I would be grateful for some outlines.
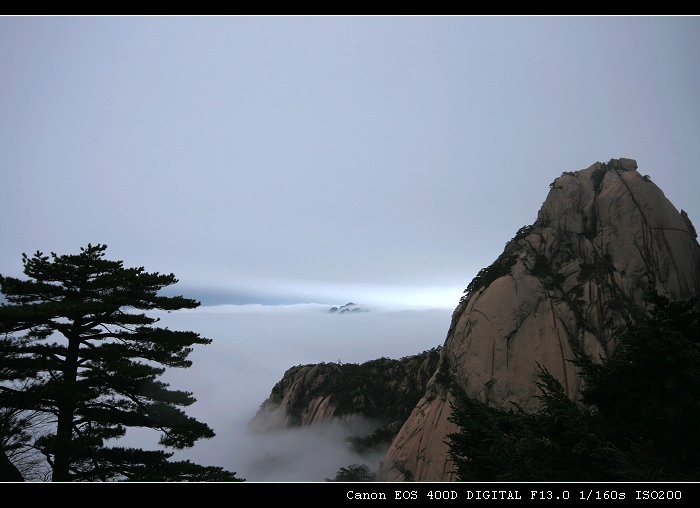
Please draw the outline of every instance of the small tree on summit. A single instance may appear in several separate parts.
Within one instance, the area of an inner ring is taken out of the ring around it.
[[[122,437],[128,427],[152,428],[161,432],[160,445],[177,449],[190,447],[199,439],[215,436],[211,428],[184,413],[181,408],[196,401],[189,392],[170,390],[167,384],[157,380],[167,367],[189,367],[191,363],[187,358],[194,344],[208,344],[212,341],[189,331],[176,331],[153,326],[158,320],[138,311],[196,308],[200,302],[180,296],[172,297],[158,296],[158,291],[177,282],[173,274],[146,273],[143,268],[124,268],[122,261],[104,260],[106,245],[89,245],[76,255],[23,255],[24,272],[30,280],[0,276],[0,290],[8,302],[0,305],[0,408],[47,415],[49,423],[35,435],[31,445],[43,455],[50,466],[53,481],[162,480],[236,480],[234,474],[217,467],[204,467],[185,461],[171,462],[169,452],[105,446],[105,441]]]

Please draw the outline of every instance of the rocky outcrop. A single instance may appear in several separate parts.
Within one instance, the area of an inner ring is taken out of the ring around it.
[[[366,312],[370,310],[368,309],[359,307],[358,305],[351,302],[346,304],[339,307],[332,307],[329,309],[329,313],[335,313],[340,314],[349,313]]]
[[[578,350],[597,359],[607,357],[615,347],[617,337],[645,314],[644,292],[651,283],[659,293],[680,301],[700,292],[700,251],[694,227],[685,213],[680,214],[648,176],[638,174],[636,160],[615,159],[575,172],[566,172],[551,184],[551,190],[533,225],[521,228],[495,263],[481,271],[468,287],[453,315],[437,371],[428,383],[427,389],[393,442],[376,477],[385,481],[445,481],[453,479],[445,436],[458,430],[449,420],[454,387],[494,407],[508,409],[513,401],[526,410],[535,409],[537,362],[561,381],[570,397],[576,398],[581,384],[575,366],[570,361]]]
[[[395,435],[425,391],[428,381],[436,369],[440,351],[439,347],[418,354],[397,360],[383,358],[359,364],[323,363],[293,367],[285,372],[284,376],[273,388],[270,396],[263,404],[250,425],[258,431],[269,431],[277,429],[311,425],[333,419],[341,420],[351,426],[357,421],[371,419],[380,427],[384,426]]]

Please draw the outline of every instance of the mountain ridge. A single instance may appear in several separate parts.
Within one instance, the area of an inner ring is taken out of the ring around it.
[[[437,346],[424,352],[399,359],[380,358],[359,364],[333,362],[295,366],[287,370],[280,381],[274,386],[269,397],[262,405],[250,424],[251,428],[258,432],[273,432],[282,429],[313,425],[329,420],[338,420],[345,424],[349,431],[356,433],[359,429],[368,434],[365,441],[377,444],[392,440],[424,392],[427,382],[436,369],[441,347]],[[372,439],[368,438],[373,434],[378,434]]]

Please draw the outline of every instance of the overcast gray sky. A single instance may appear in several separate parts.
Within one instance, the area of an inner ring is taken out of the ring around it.
[[[479,269],[491,263],[520,226],[532,223],[554,177],[615,157],[637,158],[642,174],[649,174],[678,208],[684,208],[697,224],[700,220],[700,19],[696,18],[521,18],[417,17],[25,18],[4,17],[0,27],[0,274],[21,274],[21,252],[74,253],[89,242],[109,244],[108,257],[153,271],[174,272],[181,280],[178,290],[209,303],[344,303],[349,300],[455,306],[463,289]]]

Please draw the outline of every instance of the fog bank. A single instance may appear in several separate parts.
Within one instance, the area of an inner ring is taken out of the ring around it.
[[[249,481],[319,481],[334,477],[338,469],[353,463],[364,463],[375,470],[381,456],[358,456],[349,451],[343,441],[348,429],[333,423],[311,429],[294,429],[284,432],[257,434],[248,428],[248,423],[287,369],[296,365],[324,362],[360,363],[382,357],[398,358],[419,353],[444,342],[453,309],[385,308],[359,306],[370,311],[342,314],[328,313],[329,306],[309,304],[305,305],[273,306],[258,305],[203,307],[193,311],[158,314],[162,325],[172,329],[191,330],[213,340],[212,344],[195,348],[190,357],[194,363],[190,369],[169,369],[162,378],[174,389],[192,391],[198,400],[186,412],[209,424],[217,434],[215,439],[199,441],[194,448],[175,454],[179,458],[187,458],[204,465],[219,465],[236,472]],[[153,448],[158,439],[150,433],[133,433],[128,439],[138,439],[140,447]]]

